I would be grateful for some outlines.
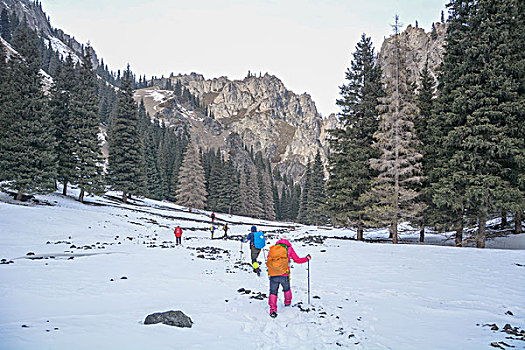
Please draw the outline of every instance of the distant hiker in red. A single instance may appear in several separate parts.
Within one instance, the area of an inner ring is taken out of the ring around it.
[[[174,232],[176,239],[176,245],[177,245],[181,244],[182,230],[180,227],[181,226],[177,226],[174,231]]]
[[[308,262],[311,258],[309,254],[305,257],[301,258],[297,255],[288,239],[286,234],[282,234],[280,238],[275,245],[270,248],[267,259],[267,264],[270,283],[269,301],[270,311],[270,316],[274,318],[277,316],[277,297],[279,285],[282,285],[284,296],[284,306],[290,306],[292,299],[292,294],[290,286],[290,281],[289,277],[290,273],[289,262],[291,257],[295,262],[300,264]]]
[[[212,212],[211,216],[212,224],[214,222],[215,218],[215,214],[216,213]]]

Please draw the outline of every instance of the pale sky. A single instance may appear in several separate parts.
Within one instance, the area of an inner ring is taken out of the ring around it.
[[[397,12],[404,27],[417,21],[428,32],[432,22],[438,22],[448,0],[74,0],[42,0],[42,5],[54,27],[62,29],[82,43],[89,42],[111,70],[125,69],[128,62],[136,75],[156,76],[196,72],[208,79],[223,76],[233,79],[243,79],[249,70],[255,74],[267,72],[280,78],[288,89],[298,94],[306,92],[311,95],[319,111],[325,116],[339,110],[335,103],[339,95],[339,86],[344,83],[344,76],[362,32],[371,37],[377,52],[385,38],[391,34],[391,24]]]

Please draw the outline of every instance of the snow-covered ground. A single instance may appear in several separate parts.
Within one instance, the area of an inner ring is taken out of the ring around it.
[[[278,318],[268,317],[268,280],[264,273],[259,277],[249,270],[249,247],[235,239],[210,239],[209,212],[189,213],[183,208],[169,203],[147,200],[125,205],[110,197],[89,197],[87,205],[57,194],[37,197],[41,205],[16,203],[0,192],[0,256],[6,263],[0,265],[0,349],[333,349],[338,347],[364,349],[463,349],[524,348],[525,342],[518,335],[501,332],[507,323],[512,327],[508,332],[519,334],[525,327],[525,250],[458,248],[436,245],[446,240],[446,235],[426,235],[434,245],[366,243],[341,238],[355,236],[355,231],[303,226],[292,223],[276,223],[217,213],[220,224],[227,221],[230,227],[229,235],[245,235],[253,223],[266,232],[270,243],[275,243],[279,231],[289,231],[295,251],[301,256],[311,253],[310,272],[311,300],[308,304],[308,266],[295,264],[292,269],[293,307],[284,308],[282,292],[279,293]],[[160,324],[144,325],[144,319],[150,313],[180,309],[194,321],[193,328],[178,328]],[[488,246],[523,247],[524,235],[515,235],[488,242]],[[172,228],[180,224],[183,230],[183,246],[175,246]],[[367,235],[386,236],[386,231],[377,230]],[[416,234],[408,232],[401,239]]]

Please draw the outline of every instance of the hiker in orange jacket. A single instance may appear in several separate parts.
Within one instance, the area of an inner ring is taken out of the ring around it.
[[[174,232],[176,239],[176,245],[177,245],[181,244],[182,230],[180,227],[181,226],[177,226],[174,231]]]
[[[282,234],[280,238],[275,245],[271,247],[268,255],[267,264],[270,283],[269,301],[270,311],[270,316],[274,318],[277,316],[277,297],[279,285],[282,285],[284,296],[284,302],[285,306],[290,306],[292,299],[292,294],[290,286],[289,274],[290,276],[289,262],[291,257],[295,262],[300,264],[308,262],[311,258],[309,254],[305,257],[302,258],[297,255],[288,239],[287,234]],[[281,249],[280,247],[287,249],[285,250]],[[286,254],[286,257],[281,255]]]

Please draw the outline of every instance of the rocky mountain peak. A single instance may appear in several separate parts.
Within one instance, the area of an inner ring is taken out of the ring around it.
[[[446,25],[439,22],[433,23],[433,28],[430,32],[426,32],[423,28],[414,27],[409,24],[404,31],[399,34],[399,43],[405,59],[409,72],[410,79],[416,83],[419,88],[420,74],[427,62],[429,69],[437,83],[437,70],[443,59],[445,39],[446,39]],[[383,71],[383,79],[390,79],[392,76],[392,67],[387,64],[390,60],[388,59],[393,53],[394,37],[392,35],[383,42],[378,58],[378,62],[381,66]]]
[[[189,125],[191,131],[205,148],[221,148],[225,154],[231,153],[228,140],[237,135],[242,143],[256,152],[260,151],[270,159],[273,167],[297,180],[303,175],[306,165],[315,158],[315,154],[319,151],[325,161],[327,152],[326,129],[334,126],[336,122],[335,115],[323,119],[318,112],[314,102],[307,93],[298,95],[287,89],[282,81],[275,76],[267,73],[259,76],[249,75],[241,80],[230,80],[226,77],[206,79],[200,74],[193,73],[185,75],[173,75],[168,78],[170,86],[174,86],[179,83],[200,100],[207,110],[211,112],[213,118],[198,112],[192,117],[180,112],[182,107],[177,99],[167,103],[152,103],[152,89],[168,97],[169,92],[158,87],[168,85],[166,79],[154,80],[156,88],[148,88],[150,92],[138,91],[138,96],[143,97],[151,115],[162,116],[170,123],[179,124],[184,118]],[[166,115],[167,108],[172,110],[171,115]]]

